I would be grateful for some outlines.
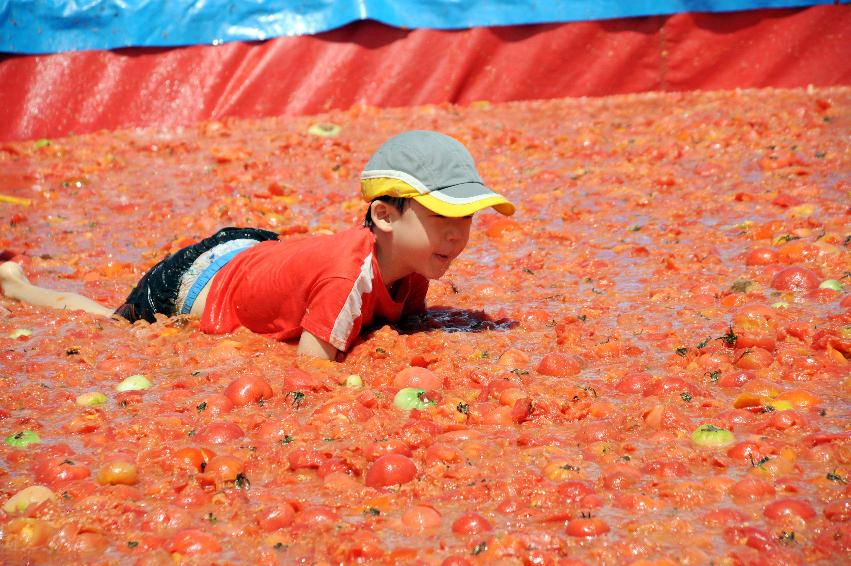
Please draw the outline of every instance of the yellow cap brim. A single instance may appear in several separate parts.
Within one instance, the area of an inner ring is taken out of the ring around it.
[[[450,217],[463,217],[471,215],[481,210],[491,207],[501,214],[509,216],[515,213],[515,207],[510,201],[499,195],[495,195],[472,202],[460,204],[451,204],[437,198],[429,194],[410,197],[420,204],[432,211],[443,216]]]

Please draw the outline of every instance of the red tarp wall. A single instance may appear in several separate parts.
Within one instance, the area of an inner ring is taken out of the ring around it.
[[[165,49],[146,48],[5,57],[0,64],[0,140],[54,137],[129,126],[171,126],[227,117],[309,114],[364,104],[387,107],[449,102],[465,104],[477,100],[503,101],[655,91],[708,90],[741,87],[787,87],[851,84],[851,5],[833,5],[794,10],[760,10],[727,14],[692,14],[573,23],[467,29],[462,31],[402,30],[366,20],[314,36],[284,37],[264,42]]]

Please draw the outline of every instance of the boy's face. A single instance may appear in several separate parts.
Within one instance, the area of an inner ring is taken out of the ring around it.
[[[433,212],[412,199],[408,206],[392,223],[393,245],[394,260],[404,263],[405,267],[429,279],[437,279],[445,273],[454,259],[462,252],[468,242],[472,216],[457,218],[445,217]]]

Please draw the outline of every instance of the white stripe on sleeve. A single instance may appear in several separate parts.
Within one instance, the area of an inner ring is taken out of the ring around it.
[[[364,260],[357,278],[341,310],[336,319],[330,335],[330,344],[339,350],[344,351],[353,328],[355,320],[361,315],[363,296],[372,292],[373,273],[372,264],[373,253],[370,253]]]

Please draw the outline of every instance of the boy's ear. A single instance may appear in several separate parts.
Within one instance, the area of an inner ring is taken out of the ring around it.
[[[378,229],[385,232],[392,231],[392,223],[399,215],[399,211],[392,205],[383,201],[377,200],[370,203],[370,211],[374,226]]]

